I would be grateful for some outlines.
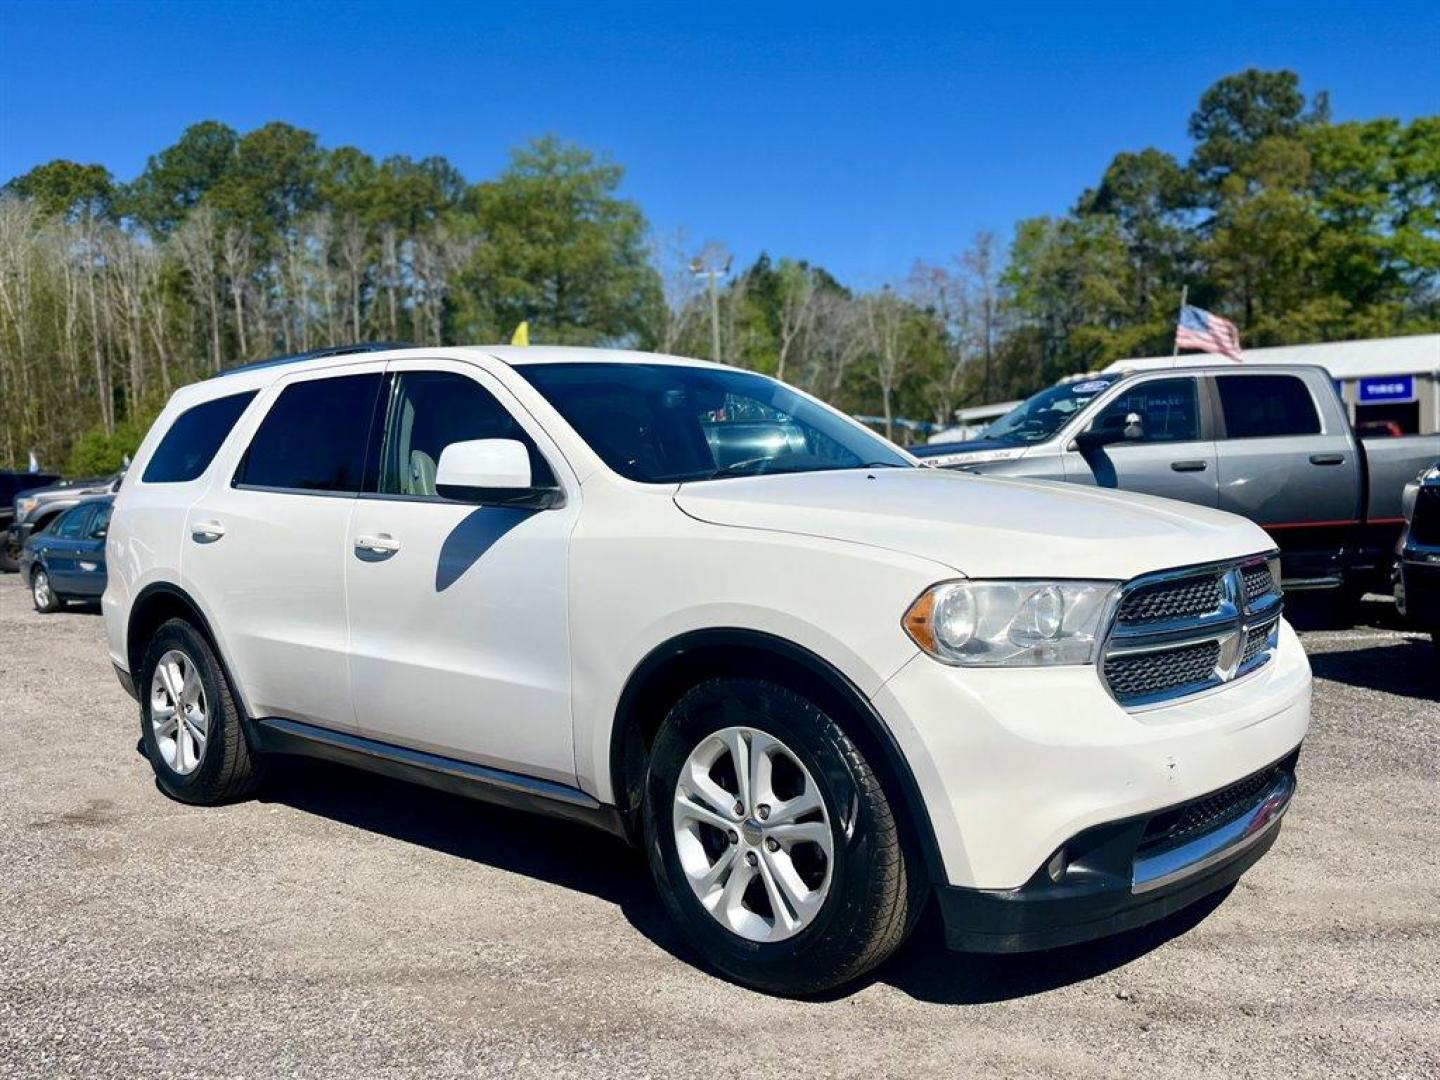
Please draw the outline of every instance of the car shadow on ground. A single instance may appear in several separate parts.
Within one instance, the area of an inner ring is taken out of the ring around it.
[[[1387,641],[1378,645],[1363,645],[1357,648],[1310,652],[1309,658],[1313,674],[1318,678],[1394,695],[1431,701],[1440,700],[1440,652],[1428,640],[1416,638]]]
[[[593,895],[616,905],[631,926],[655,945],[691,965],[705,966],[679,935],[657,895],[642,853],[617,839],[579,825],[494,806],[330,763],[278,758],[260,798],[463,859]],[[1224,890],[1158,923],[1093,943],[1040,953],[993,957],[953,953],[944,948],[942,931],[932,905],[901,952],[879,969],[821,1000],[839,1000],[879,981],[919,1000],[957,1005],[986,1003],[1029,996],[1097,976],[1121,967],[1194,927],[1221,903],[1230,890]]]

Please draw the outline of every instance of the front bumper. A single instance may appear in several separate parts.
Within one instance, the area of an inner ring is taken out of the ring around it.
[[[1021,887],[1008,890],[984,890],[950,886],[937,891],[948,946],[959,950],[988,953],[1027,951],[1065,946],[1134,928],[1163,918],[1234,882],[1273,845],[1294,791],[1298,749],[1281,761],[1217,792],[1156,813],[1094,827],[1070,839]]]
[[[1294,631],[1282,620],[1273,658],[1256,672],[1209,692],[1161,706],[1129,711],[1108,694],[1093,666],[965,670],[940,664],[921,654],[910,661],[875,693],[871,701],[894,737],[908,766],[939,857],[935,885],[1006,891],[1024,887],[1064,843],[1095,827],[1146,817],[1225,788],[1285,758],[1300,745],[1308,729],[1312,687],[1309,665]]]
[[[1401,554],[1399,587],[1397,591],[1397,604],[1402,615],[1413,624],[1423,629],[1440,630],[1440,547],[1413,545],[1406,547]]]

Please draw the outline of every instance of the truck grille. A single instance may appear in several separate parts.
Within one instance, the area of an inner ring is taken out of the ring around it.
[[[1171,701],[1214,688],[1258,669],[1271,659],[1277,640],[1282,598],[1263,555],[1240,560],[1147,575],[1129,582],[1123,589],[1102,659],[1101,674],[1113,697],[1130,708]]]

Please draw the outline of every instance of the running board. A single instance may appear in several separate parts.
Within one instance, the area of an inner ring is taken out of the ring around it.
[[[1317,578],[1291,579],[1282,580],[1282,591],[1286,592],[1339,589],[1344,583],[1343,579],[1339,577],[1321,577]]]
[[[629,840],[632,836],[616,807],[602,803],[577,788],[547,780],[387,743],[286,718],[264,718],[250,724],[258,751],[305,756],[331,761],[482,801],[586,824]]]

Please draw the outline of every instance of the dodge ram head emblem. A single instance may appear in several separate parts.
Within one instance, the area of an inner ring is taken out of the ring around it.
[[[1220,586],[1224,605],[1238,613],[1237,623],[1220,640],[1220,653],[1216,668],[1217,675],[1223,681],[1229,681],[1234,678],[1242,659],[1247,633],[1244,617],[1245,606],[1244,585],[1241,570],[1237,567],[1225,571],[1220,577]]]

